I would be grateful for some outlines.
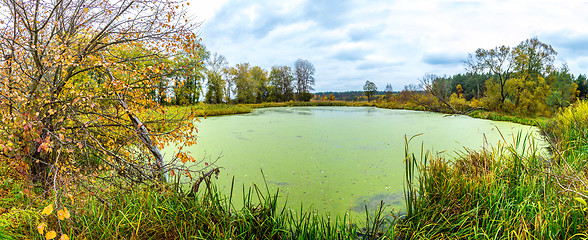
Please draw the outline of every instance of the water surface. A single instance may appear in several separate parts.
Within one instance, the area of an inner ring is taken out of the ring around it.
[[[287,198],[288,206],[298,210],[302,201],[305,209],[312,208],[322,213],[341,214],[346,212],[355,215],[364,210],[364,204],[372,208],[382,199],[392,208],[399,210],[403,209],[404,138],[422,133],[413,142],[412,150],[419,153],[422,142],[426,150],[452,155],[466,147],[472,149],[479,149],[488,144],[496,144],[501,138],[498,128],[502,133],[503,137],[510,141],[513,133],[537,131],[535,128],[506,122],[497,122],[461,116],[449,116],[437,113],[383,109],[368,107],[282,107],[259,109],[249,114],[203,118],[198,125],[198,143],[188,150],[198,158],[222,156],[216,165],[224,167],[217,183],[228,195],[232,177],[235,176],[236,198],[240,196],[242,185],[249,186],[253,183],[263,186],[262,168],[271,191],[279,190],[283,200]]]

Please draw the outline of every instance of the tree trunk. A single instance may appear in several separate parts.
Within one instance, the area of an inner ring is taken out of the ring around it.
[[[139,137],[154,157],[159,168],[159,181],[166,182],[165,171],[165,161],[160,151],[150,138],[150,134],[148,130],[138,117],[128,109],[128,106],[122,97],[117,94],[118,101],[125,110]],[[111,81],[115,79],[108,68],[106,68],[107,75]]]

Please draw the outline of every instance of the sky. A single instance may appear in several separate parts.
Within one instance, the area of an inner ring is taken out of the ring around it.
[[[588,74],[588,1],[558,0],[547,1],[535,0],[440,1],[422,0],[262,0],[255,1],[239,0],[190,0],[189,12],[193,20],[201,23],[198,33],[209,52],[224,55],[231,66],[240,63],[248,63],[268,70],[277,65],[287,65],[292,67],[297,59],[309,60],[315,67],[315,92],[328,91],[360,91],[367,80],[372,81],[382,91],[389,82],[395,91],[402,90],[407,84],[417,84],[425,74],[450,75],[467,72],[462,60],[479,48],[489,49],[503,45],[514,47],[524,40],[534,37],[550,45],[558,52],[556,66],[567,64],[573,75]]]

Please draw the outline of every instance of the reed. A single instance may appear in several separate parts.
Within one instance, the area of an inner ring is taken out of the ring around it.
[[[588,237],[588,210],[585,205],[585,195],[577,194],[587,190],[578,183],[586,179],[577,175],[572,179],[567,164],[558,163],[548,156],[544,156],[534,142],[534,137],[520,133],[512,138],[494,146],[475,151],[466,149],[454,159],[448,159],[442,156],[429,153],[421,154],[421,159],[417,160],[413,154],[406,153],[406,170],[405,197],[407,205],[407,214],[403,220],[398,223],[397,232],[400,236],[409,239],[579,239]],[[580,159],[566,159],[572,162]]]

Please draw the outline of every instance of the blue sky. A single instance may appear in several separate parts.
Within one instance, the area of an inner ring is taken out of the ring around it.
[[[199,34],[208,50],[224,55],[231,65],[246,62],[268,69],[275,65],[293,65],[295,60],[302,58],[310,61],[316,68],[316,91],[336,91],[361,90],[366,80],[374,81],[379,89],[383,89],[390,82],[395,90],[402,90],[406,84],[417,84],[424,74],[451,75],[465,72],[462,60],[479,48],[491,48],[502,45],[515,46],[524,40],[536,36],[542,41],[553,46],[558,53],[557,64],[567,63],[572,73],[576,75],[588,73],[588,1],[555,0],[551,1],[501,0],[473,1],[389,0],[265,0],[255,1],[233,0],[191,0],[189,12],[194,19],[202,22]]]

